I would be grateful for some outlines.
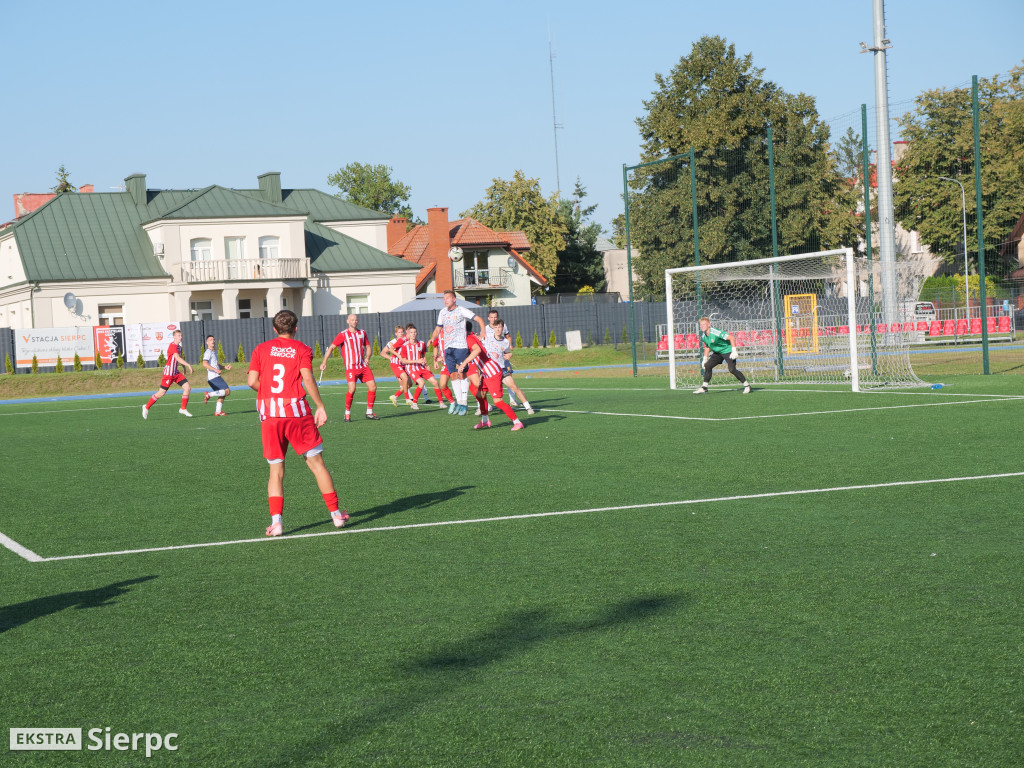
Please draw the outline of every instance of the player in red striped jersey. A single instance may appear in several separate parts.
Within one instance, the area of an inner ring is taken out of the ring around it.
[[[399,325],[394,327],[394,336],[380,352],[381,356],[388,359],[392,372],[399,383],[399,389],[388,398],[394,406],[398,407],[398,397],[403,395],[407,405],[412,403],[409,396],[409,378],[401,362],[400,356],[396,350],[401,346],[405,338],[405,328]]]
[[[408,323],[405,330],[405,340],[399,348],[400,357],[409,378],[416,383],[417,387],[413,395],[411,407],[418,410],[418,399],[424,387],[428,385],[433,388],[439,403],[443,403],[443,397],[437,381],[426,366],[426,356],[427,342],[417,340],[418,331],[414,323]]]
[[[327,414],[312,372],[312,349],[294,339],[298,318],[291,310],[283,310],[275,315],[273,324],[279,338],[259,344],[254,350],[248,372],[247,386],[257,391],[257,409],[260,417],[263,453],[269,465],[268,498],[272,524],[265,530],[268,536],[282,536],[284,458],[289,445],[304,458],[316,481],[335,527],[343,527],[349,516],[340,510],[332,477],[327,469],[322,456],[323,444],[319,429],[327,420]],[[305,399],[307,393],[317,408],[312,414]]]
[[[449,404],[449,414],[456,405],[456,400],[452,391],[449,386],[450,374],[444,359],[444,339],[443,334],[439,334],[436,338],[432,338],[428,344],[436,348],[433,355],[434,366],[434,370],[439,370],[439,389],[444,397],[439,402],[439,407],[444,407],[444,400],[447,399]]]
[[[320,369],[322,371],[326,370],[327,361],[334,349],[340,348],[345,364],[348,390],[346,400],[345,422],[351,422],[351,407],[356,389],[356,381],[362,381],[368,386],[366,419],[378,421],[380,417],[374,414],[373,409],[376,391],[376,384],[373,374],[368,365],[372,350],[368,336],[365,331],[358,329],[358,315],[350,314],[347,318],[348,329],[338,334],[325,353]]]
[[[486,395],[490,394],[494,405],[513,421],[512,431],[520,431],[526,427],[515,414],[511,407],[503,401],[502,366],[495,360],[491,359],[483,345],[477,337],[469,333],[467,337],[467,346],[470,352],[465,361],[458,364],[461,373],[470,365],[476,366],[480,373],[481,381],[476,393],[476,397],[481,409],[481,420],[473,429],[485,429],[491,426]]]
[[[179,369],[179,365],[186,367],[191,376],[193,368],[182,356],[182,330],[174,330],[172,340],[168,348],[166,358],[167,362],[163,370],[159,388],[142,408],[142,418],[147,420],[149,409],[154,405],[156,401],[163,397],[173,384],[179,384],[182,388],[182,398],[179,414],[189,417],[193,416],[187,409],[191,387],[184,375]]]

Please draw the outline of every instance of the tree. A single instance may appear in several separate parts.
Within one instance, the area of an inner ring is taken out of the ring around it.
[[[928,90],[918,96],[913,110],[898,119],[907,145],[895,171],[894,202],[897,218],[906,230],[917,230],[923,243],[953,264],[963,263],[963,199],[958,185],[938,178],[942,176],[958,180],[963,184],[966,196],[969,249],[976,248],[977,234],[972,97],[970,88]],[[979,78],[979,123],[982,160],[981,178],[986,246],[986,265],[988,269],[1015,268],[1016,262],[999,266],[993,245],[1007,241],[1021,213],[1020,191],[1024,186],[1024,161],[1021,149],[1024,144],[1024,66],[1016,66],[1003,81],[998,74],[990,79]]]
[[[625,230],[625,217],[624,213],[619,213],[612,221],[612,234],[610,240],[618,249],[626,249]]]
[[[58,194],[62,194],[66,192],[73,192],[78,191],[76,187],[69,182],[69,172],[62,163],[56,173],[57,184],[50,190]]]
[[[548,280],[554,282],[556,276],[559,251],[565,248],[566,227],[559,214],[559,202],[556,192],[548,198],[543,197],[538,178],[527,179],[521,170],[517,170],[509,182],[496,177],[486,192],[486,198],[459,216],[473,218],[492,229],[500,231],[524,231],[530,243],[529,262]]]
[[[394,216],[406,217],[411,225],[415,222],[412,211],[407,202],[411,194],[411,187],[391,178],[392,168],[383,164],[372,165],[353,162],[327,177],[328,184],[339,188],[338,196],[357,205]]]
[[[763,70],[753,66],[751,55],[736,56],[735,47],[720,37],[702,37],[667,76],[655,75],[657,89],[644,104],[648,112],[636,120],[642,139],[642,163],[683,155],[678,161],[637,169],[630,182],[631,239],[639,254],[633,266],[641,279],[640,294],[647,298],[664,298],[664,269],[694,264],[693,211],[687,154],[694,148],[701,263],[726,262],[772,255],[767,126],[772,126],[779,249],[784,254],[855,245],[859,223],[856,213],[856,191],[839,170],[837,153],[829,143],[829,127],[819,119],[813,98],[803,94],[791,95],[763,77]]]
[[[590,285],[600,292],[605,286],[603,255],[596,249],[596,241],[601,232],[600,224],[588,221],[598,205],[583,206],[582,201],[586,196],[586,190],[577,177],[572,199],[559,200],[558,214],[566,229],[564,248],[558,252],[558,265],[554,283],[557,291],[567,293],[577,292],[583,285]]]
[[[863,147],[860,135],[851,127],[847,127],[846,132],[837,140],[836,147],[839,172],[846,178],[852,181],[860,179],[863,175]]]

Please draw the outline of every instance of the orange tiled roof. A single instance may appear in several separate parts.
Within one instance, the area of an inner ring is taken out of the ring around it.
[[[548,282],[523,256],[522,251],[529,250],[530,245],[525,233],[519,231],[497,232],[476,220],[469,218],[449,222],[449,244],[461,246],[497,246],[505,248],[522,263],[531,275],[543,285]],[[429,238],[427,225],[416,225],[389,249],[389,253],[401,257],[423,267],[417,276],[416,291],[421,290],[435,272],[436,264],[428,253],[428,242]]]

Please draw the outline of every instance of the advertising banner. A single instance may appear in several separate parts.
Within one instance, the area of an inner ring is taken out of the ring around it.
[[[95,352],[99,354],[101,362],[105,364],[116,362],[117,358],[125,354],[125,330],[123,326],[93,326]]]
[[[92,328],[87,326],[35,329],[15,329],[16,367],[21,368],[31,368],[33,355],[37,358],[40,367],[52,367],[56,365],[58,355],[65,366],[70,366],[76,352],[84,365],[93,365],[94,345]]]
[[[173,322],[160,323],[134,324],[125,326],[126,336],[126,360],[136,361],[140,351],[145,361],[156,361],[161,352],[165,352],[172,339],[173,331],[180,329],[180,324]]]

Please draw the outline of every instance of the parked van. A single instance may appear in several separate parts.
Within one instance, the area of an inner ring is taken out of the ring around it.
[[[915,320],[932,321],[936,319],[937,315],[935,305],[931,302],[916,302],[914,305],[914,314]]]

